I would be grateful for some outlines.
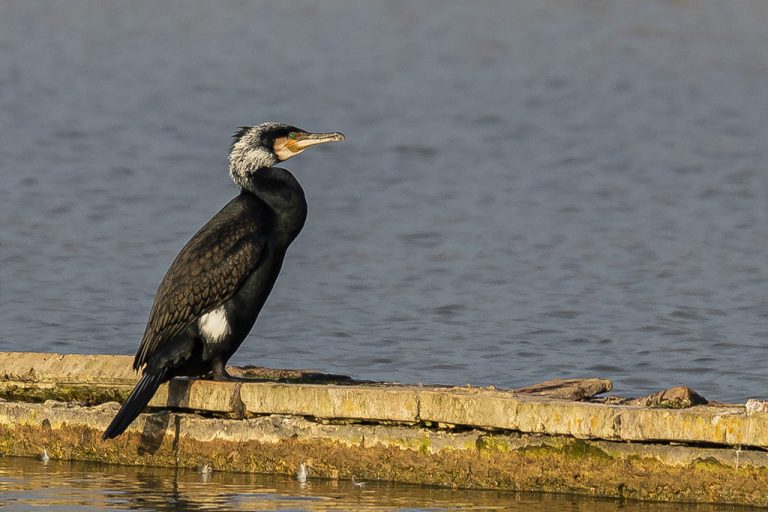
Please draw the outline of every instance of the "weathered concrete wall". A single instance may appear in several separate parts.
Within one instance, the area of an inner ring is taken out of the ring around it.
[[[267,382],[236,383],[177,379],[162,387],[150,403],[151,407],[204,411],[240,418],[264,414],[285,414],[319,418],[443,424],[518,431],[526,433],[573,436],[577,438],[631,441],[660,441],[768,448],[768,412],[747,412],[743,405],[705,405],[682,409],[652,408],[634,405],[611,405],[581,401],[567,401],[494,389],[461,387],[457,388],[371,384],[340,385]],[[131,369],[132,358],[125,356],[95,356],[25,353],[0,353],[0,397],[15,400],[45,399],[72,400],[90,404],[123,399],[138,379]]]
[[[682,410],[561,400],[493,389],[366,384],[325,384],[270,382],[225,383],[199,380],[176,380],[163,387],[150,404],[163,412],[142,415],[119,439],[103,442],[99,437],[116,412],[117,404],[136,380],[128,357],[0,353],[0,395],[15,402],[0,402],[0,454],[37,456],[45,446],[52,457],[132,464],[194,467],[207,462],[215,469],[293,474],[301,462],[308,462],[312,476],[377,479],[448,486],[567,492],[646,499],[768,505],[768,434],[768,412],[748,413],[742,405],[697,406]],[[582,386],[571,382],[577,396],[611,388],[610,384],[595,378]],[[252,375],[268,375],[304,381],[310,373],[254,370]],[[552,386],[533,386],[537,392]]]
[[[192,414],[162,412],[142,415],[126,434],[106,443],[99,437],[116,411],[118,404],[84,407],[51,401],[41,404],[0,402],[0,452],[7,455],[38,456],[45,447],[52,458],[193,468],[208,464],[215,470],[294,474],[300,463],[306,462],[313,477],[371,479],[457,487],[570,492],[599,496],[657,500],[736,503],[768,506],[768,452],[582,440],[561,436],[536,436],[510,432],[460,431],[396,425],[344,424],[322,423],[295,416],[272,415],[242,420],[207,418]]]

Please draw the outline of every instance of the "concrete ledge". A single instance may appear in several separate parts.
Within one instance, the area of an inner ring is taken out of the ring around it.
[[[350,381],[339,375],[327,380],[346,384],[314,384],[325,377],[313,371],[233,370],[242,375],[268,375],[298,383],[266,381],[226,382],[177,378],[161,388],[149,405],[162,411],[140,416],[121,437],[104,443],[99,437],[138,377],[130,368],[132,358],[124,356],[91,356],[0,352],[0,454],[37,456],[45,446],[52,457],[133,464],[193,467],[208,462],[214,469],[292,474],[301,462],[308,462],[313,476],[335,478],[353,475],[362,478],[465,487],[566,492],[645,499],[768,505],[768,413],[762,405],[748,409],[741,405],[700,405],[684,409],[657,408],[626,404],[618,397],[609,404],[589,397],[611,388],[605,379],[554,381],[515,391],[468,387],[409,386]],[[587,397],[579,401],[557,399],[550,396]]]
[[[587,401],[570,401],[494,389],[463,387],[442,387],[387,385],[370,383],[337,385],[299,384],[268,382],[218,382],[203,380],[176,379],[161,387],[150,403],[150,407],[200,411],[238,418],[269,414],[285,414],[324,419],[449,425],[536,434],[565,435],[580,439],[596,439],[641,442],[670,442],[768,448],[768,412],[749,412],[741,405],[696,406],[686,409],[651,408],[634,405],[609,405]],[[125,356],[71,355],[31,353],[0,353],[0,396],[16,400],[29,396],[38,401],[46,399],[72,400],[91,405],[124,398],[137,380],[137,374],[130,369],[132,358]],[[588,387],[605,381],[591,379]],[[78,393],[89,398],[79,400]]]

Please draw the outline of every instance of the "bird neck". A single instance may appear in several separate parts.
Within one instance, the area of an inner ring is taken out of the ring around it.
[[[286,169],[274,167],[267,167],[247,174],[247,178],[239,184],[243,193],[249,193],[257,197],[269,207],[275,214],[275,221],[280,241],[287,246],[299,233],[305,222],[307,213],[307,205],[303,189],[296,178]]]

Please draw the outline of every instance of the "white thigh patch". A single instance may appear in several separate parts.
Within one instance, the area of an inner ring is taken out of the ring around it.
[[[225,308],[222,306],[200,317],[198,324],[202,334],[208,342],[217,343],[223,340],[231,331],[229,323],[227,319]]]

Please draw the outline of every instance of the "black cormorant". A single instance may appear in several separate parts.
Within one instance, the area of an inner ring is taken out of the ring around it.
[[[252,127],[243,127],[235,134],[229,156],[229,173],[241,193],[220,210],[182,249],[168,270],[157,291],[145,332],[133,364],[135,370],[143,369],[143,375],[103,435],[104,439],[117,437],[139,415],[161,384],[176,376],[204,376],[210,374],[217,380],[230,379],[224,367],[250,331],[277,278],[287,249],[304,225],[307,209],[304,192],[297,180],[289,171],[274,166],[302,152],[310,146],[345,139],[341,133],[311,133],[293,126],[277,123],[265,123]]]

